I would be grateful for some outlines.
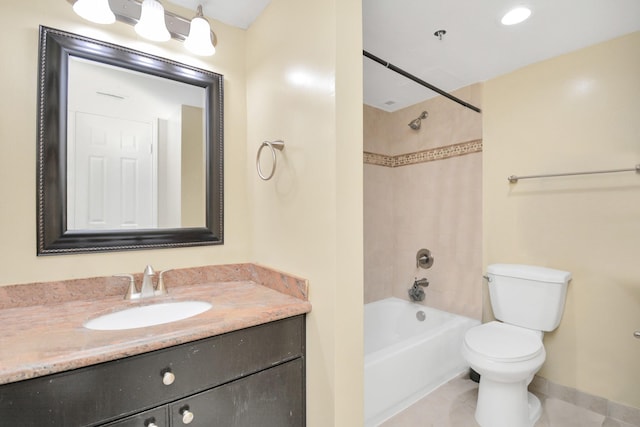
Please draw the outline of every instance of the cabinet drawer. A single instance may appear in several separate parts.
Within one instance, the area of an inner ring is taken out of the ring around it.
[[[33,425],[64,426],[85,426],[113,420],[175,400],[233,380],[300,356],[304,350],[304,317],[298,316],[144,354],[75,370],[0,386],[0,420],[2,424],[25,427]],[[176,379],[169,385],[163,384],[163,374],[169,370]]]
[[[193,420],[188,423],[189,427],[210,427],[214,426],[235,427],[301,427],[305,425],[304,401],[304,366],[302,358],[294,360],[176,402],[170,405],[170,415],[172,426],[176,427],[188,425],[182,421],[185,415]],[[191,413],[185,414],[185,410]]]

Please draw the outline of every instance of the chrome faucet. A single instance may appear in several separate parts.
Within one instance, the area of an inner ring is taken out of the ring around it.
[[[408,293],[411,301],[423,301],[425,297],[425,291],[421,288],[429,286],[428,279],[425,278],[419,279],[416,278],[414,282],[412,287],[408,289]]]
[[[134,276],[130,274],[119,274],[114,277],[125,277],[129,278],[130,282],[128,290],[124,298],[128,300],[147,298],[157,295],[162,295],[167,293],[167,290],[164,284],[163,275],[166,272],[171,270],[163,270],[159,275],[157,287],[154,290],[153,277],[156,273],[150,265],[147,265],[143,273],[143,277],[139,293],[135,284]]]

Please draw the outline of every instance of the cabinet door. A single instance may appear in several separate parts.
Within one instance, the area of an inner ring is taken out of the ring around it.
[[[169,427],[167,412],[167,406],[162,406],[162,407],[147,411],[141,413],[115,422],[103,425],[102,427],[153,427],[151,426],[160,427]]]
[[[210,390],[176,402],[170,405],[170,415],[173,427],[185,426],[194,427],[257,427],[301,427],[305,425],[303,359],[299,358],[294,360],[268,369]]]

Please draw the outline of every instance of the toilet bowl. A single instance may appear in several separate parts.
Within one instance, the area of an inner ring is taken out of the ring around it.
[[[540,334],[534,331],[494,321],[470,329],[465,336],[462,352],[464,357],[470,365],[481,377],[475,416],[477,422],[483,427],[532,427],[540,417],[542,411],[540,401],[526,390],[534,375],[543,365],[546,355]]]
[[[512,264],[494,264],[487,267],[487,275],[490,299],[496,320],[469,329],[465,335],[462,347],[462,354],[471,367],[481,375],[475,417],[480,427],[533,427],[542,413],[541,402],[526,389],[536,373],[542,366],[546,358],[546,352],[542,342],[543,332],[555,330],[560,322],[564,307],[567,285],[572,276],[568,272],[541,267]]]

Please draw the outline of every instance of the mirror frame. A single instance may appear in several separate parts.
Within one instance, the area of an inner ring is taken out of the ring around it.
[[[37,155],[37,255],[48,255],[194,246],[223,244],[223,79],[222,75],[124,47],[47,27],[40,25],[39,53]],[[126,230],[67,230],[67,132],[68,60],[70,55],[202,87],[205,91],[206,117],[205,141],[206,173],[206,222],[205,227]]]

